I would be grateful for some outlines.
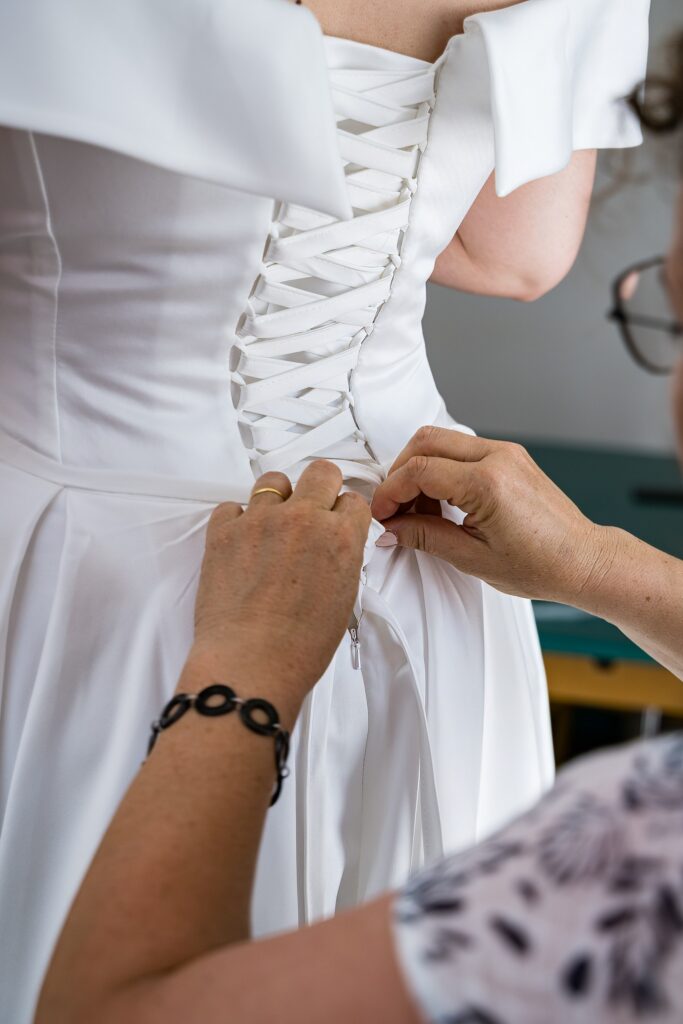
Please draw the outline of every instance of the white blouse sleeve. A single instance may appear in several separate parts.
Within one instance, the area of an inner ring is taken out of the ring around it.
[[[496,191],[504,196],[526,182],[557,172],[566,166],[576,149],[635,147],[642,140],[639,125],[624,100],[645,74],[647,57],[649,0],[527,0],[507,8],[475,15],[465,20],[465,35],[452,41],[453,45],[478,51],[468,55],[468,67],[479,67],[488,80],[490,109],[494,132]]]
[[[339,150],[322,35],[316,19],[306,9],[276,0],[112,0],[103,3],[92,0],[1,0],[0,5],[0,124],[74,139],[108,148],[172,170],[252,193],[295,202],[344,218],[351,215]]]
[[[441,862],[409,881],[395,903],[394,924],[397,952],[409,989],[429,1024],[550,1024],[592,1022],[619,1024],[649,1020],[681,1022],[683,1014],[683,733],[644,743],[639,743],[578,760],[559,775],[555,786],[532,811],[477,847]]]

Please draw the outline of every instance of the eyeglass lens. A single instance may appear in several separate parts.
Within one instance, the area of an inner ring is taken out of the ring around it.
[[[659,261],[630,271],[620,281],[618,291],[621,306],[626,318],[625,328],[632,344],[643,361],[655,369],[664,372],[672,370],[681,352],[681,337],[669,297],[665,276],[664,262]]]

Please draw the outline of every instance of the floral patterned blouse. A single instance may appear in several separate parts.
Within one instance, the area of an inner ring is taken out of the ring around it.
[[[413,878],[395,902],[395,934],[406,981],[427,1021],[439,1024],[613,1024],[636,1021],[683,1022],[683,732],[580,759],[561,772],[554,788],[530,811],[484,843],[445,860]]]

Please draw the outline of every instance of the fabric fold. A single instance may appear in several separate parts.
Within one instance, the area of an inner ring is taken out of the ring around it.
[[[647,61],[649,0],[528,0],[510,7],[474,15],[465,20],[464,35],[452,38],[442,59],[462,59],[464,50],[477,52],[476,64],[488,81],[494,136],[497,193],[503,197],[526,182],[558,172],[567,165],[573,152],[579,149],[632,147],[642,142],[640,127],[624,99],[644,77]]]
[[[172,170],[253,194],[304,204],[344,219],[351,215],[342,169],[321,31],[311,12],[276,0],[252,0],[246,5],[233,0],[119,0],[114,4],[96,4],[88,0],[5,0],[0,7],[0,123],[98,145]]]

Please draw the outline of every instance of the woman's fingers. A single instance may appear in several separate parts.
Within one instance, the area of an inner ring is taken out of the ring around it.
[[[394,471],[378,489],[373,500],[374,515],[384,523],[386,532],[377,542],[381,548],[396,543],[438,556],[470,575],[479,577],[503,592],[530,597],[566,601],[566,595],[577,593],[577,580],[584,586],[586,559],[595,557],[595,527],[542,471],[519,444],[493,441],[490,452],[477,461],[461,461],[416,454]],[[407,504],[419,495],[456,505],[466,513],[461,527],[446,518],[424,513],[419,499],[414,513],[402,514]]]
[[[368,502],[362,496],[355,492],[346,492],[338,497],[333,509],[334,513],[343,516],[356,524],[361,533],[364,543],[367,536],[372,516]]]
[[[499,443],[462,432],[456,429],[443,428],[432,426],[424,426],[418,430],[394,461],[388,475],[390,475],[416,455],[451,459],[461,462],[477,462],[492,452]]]
[[[208,525],[208,538],[211,539],[221,535],[224,529],[228,528],[230,524],[240,517],[243,513],[243,509],[238,503],[232,502],[225,502],[218,505],[213,511],[210,517]]]
[[[411,467],[409,475],[414,481],[419,476],[427,476],[425,465],[427,461],[444,462],[465,466],[478,463],[498,448],[501,443],[470,435],[454,429],[426,426],[418,430],[393,463],[386,481],[376,491],[372,503],[372,514],[379,520],[406,510],[419,494],[435,499],[450,500],[452,504],[460,504],[456,494],[442,493],[443,486],[448,487],[445,472],[439,472],[443,485],[432,494],[421,485],[417,491],[410,487],[404,488],[404,481],[400,480],[400,490],[392,486],[395,476],[407,466]],[[405,498],[398,497],[403,493],[407,494]]]
[[[412,513],[392,518],[384,524],[387,532],[384,536],[394,536],[400,546],[415,549],[443,559],[465,572],[472,572],[477,566],[477,556],[483,557],[485,545],[482,541],[469,535],[466,530],[449,520],[433,516]],[[381,546],[389,546],[386,542]]]
[[[333,509],[339,495],[343,480],[342,474],[338,467],[332,463],[324,460],[317,460],[309,465],[302,474],[294,490],[292,497],[293,502],[307,501],[317,507],[327,510]]]
[[[414,504],[413,511],[419,514],[441,517],[442,513],[441,504],[439,500],[420,495]]]
[[[268,472],[259,477],[252,490],[248,508],[280,504],[289,499],[292,493],[292,488],[290,480],[285,474],[278,472]]]
[[[397,513],[401,506],[411,503],[421,495],[431,499],[446,500],[470,512],[468,497],[472,492],[472,485],[477,469],[477,463],[457,462],[442,458],[418,455],[412,457],[389,476],[377,489],[372,499],[372,512],[376,519],[383,521]]]

